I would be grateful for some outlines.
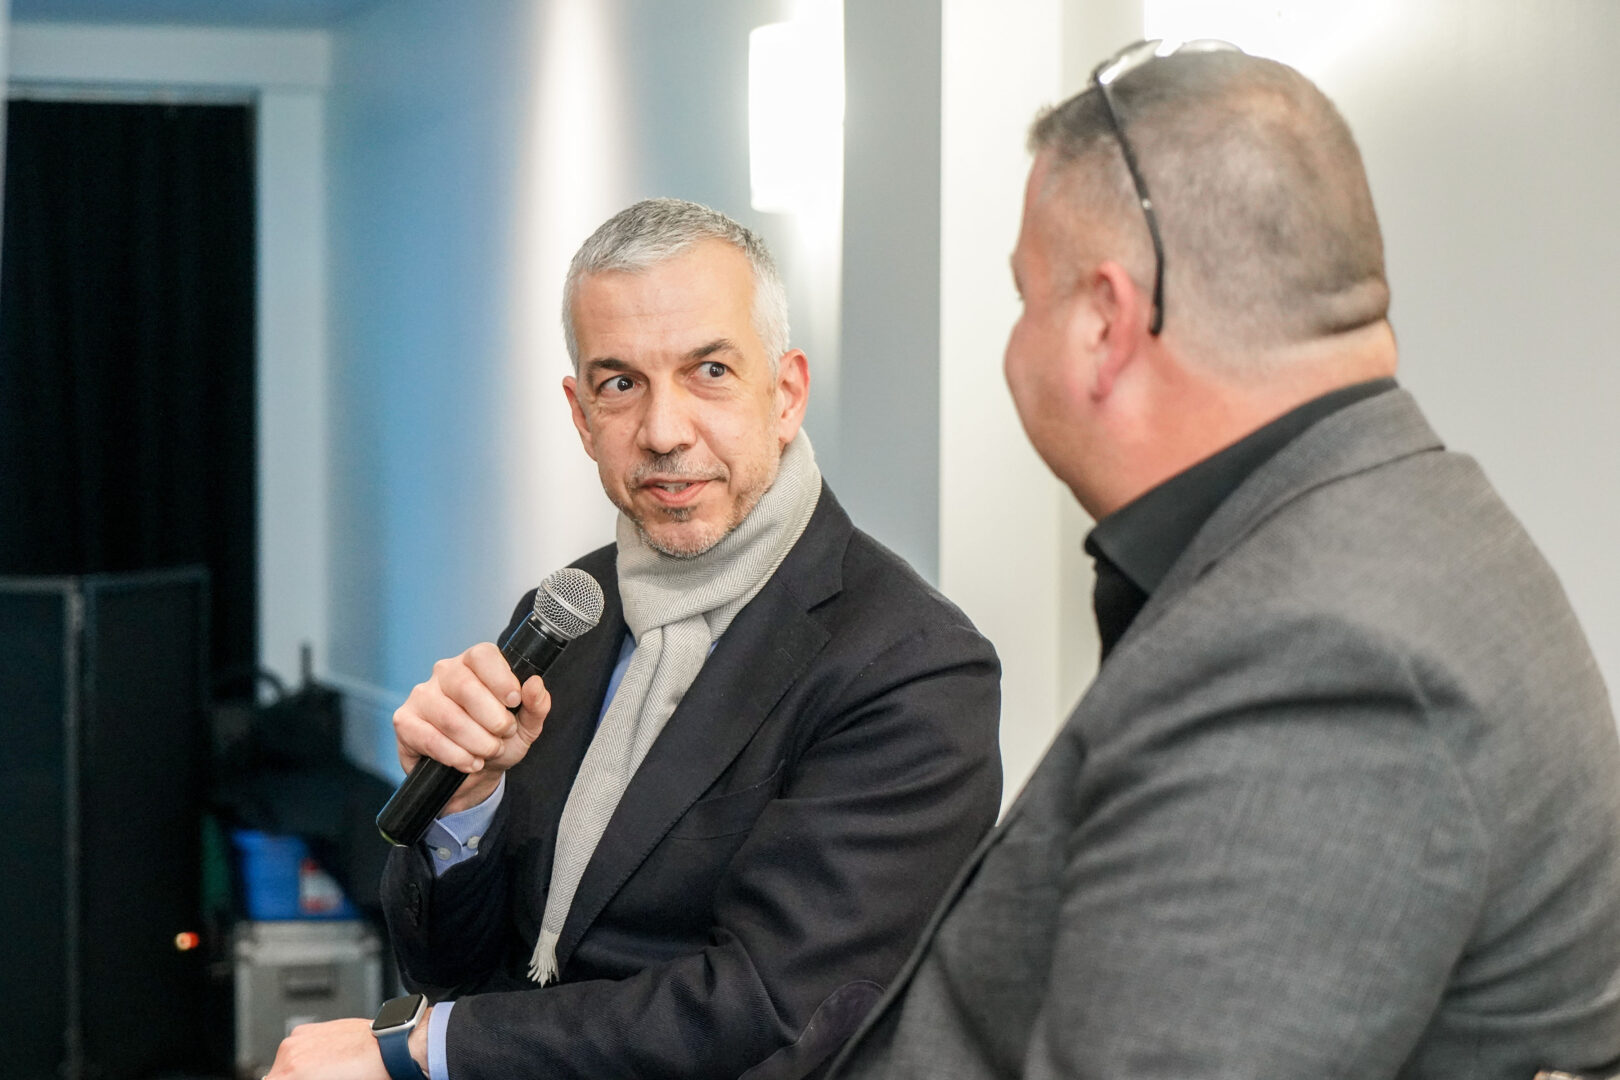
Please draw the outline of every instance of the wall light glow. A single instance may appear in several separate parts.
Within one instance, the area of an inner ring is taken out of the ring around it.
[[[791,21],[762,26],[751,32],[749,43],[749,122],[751,205],[763,212],[813,213],[841,199],[843,167],[843,126],[845,105],[842,0],[801,0]]]
[[[1366,0],[1350,5],[1338,0],[1147,0],[1143,10],[1145,37],[1182,40],[1217,38],[1236,44],[1246,52],[1287,63],[1312,78],[1320,78],[1342,58],[1365,48],[1367,44],[1393,25],[1396,0]]]
[[[509,302],[511,343],[504,380],[509,413],[500,420],[511,474],[500,486],[511,493],[507,521],[491,534],[507,537],[502,574],[504,587],[521,592],[550,569],[611,538],[614,518],[589,458],[582,452],[559,385],[569,366],[559,315],[564,275],[572,254],[594,228],[630,201],[636,171],[627,137],[632,115],[624,100],[618,26],[624,5],[614,0],[555,0],[533,7],[533,70],[513,208],[511,292]]]

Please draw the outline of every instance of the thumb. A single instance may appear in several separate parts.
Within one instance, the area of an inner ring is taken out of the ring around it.
[[[522,701],[516,716],[518,736],[527,744],[532,744],[540,734],[551,706],[551,697],[540,676],[534,674],[521,687]]]

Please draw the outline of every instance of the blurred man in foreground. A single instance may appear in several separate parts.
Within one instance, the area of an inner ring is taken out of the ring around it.
[[[1037,120],[1022,226],[1011,265],[1025,307],[1006,348],[1005,373],[1029,440],[1098,524],[1086,542],[1098,568],[1094,605],[1105,657],[1097,677],[1014,805],[959,878],[898,982],[833,1068],[839,1078],[1064,1077],[1120,1080],[1288,1077],[1530,1080],[1541,1068],[1591,1069],[1620,1059],[1620,747],[1604,686],[1555,576],[1471,459],[1447,451],[1398,385],[1380,235],[1356,145],[1332,104],[1294,70],[1207,42],[1173,53],[1145,42],[1099,67],[1090,88]]]

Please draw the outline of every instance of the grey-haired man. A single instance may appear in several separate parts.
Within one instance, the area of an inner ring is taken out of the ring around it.
[[[387,1053],[439,1080],[631,1076],[788,1078],[817,1075],[892,978],[951,874],[992,822],[999,806],[998,661],[970,623],[893,555],[854,528],[822,481],[801,423],[810,386],[806,355],[788,346],[785,298],[768,253],[752,234],[713,210],[676,200],[649,200],[618,214],[581,247],[569,274],[564,316],[576,372],[563,382],[575,425],[620,515],[616,543],[578,561],[604,585],[606,613],[545,675],[520,686],[492,643],[439,663],[394,717],[403,766],[424,754],[473,773],[418,849],[395,851],[383,884],[391,933],[405,979],[425,1000],[394,1005],[375,1041],[361,1020],[300,1029],[284,1044],[272,1077],[383,1076]]]

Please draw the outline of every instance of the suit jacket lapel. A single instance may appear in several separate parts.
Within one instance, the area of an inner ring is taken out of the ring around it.
[[[613,548],[608,547],[601,562],[594,555],[582,561],[604,589],[604,610],[597,626],[571,643],[545,678],[553,705],[538,740],[519,768],[525,770],[525,781],[537,819],[550,822],[552,843],[556,825],[577,772],[596,730],[599,711],[626,632],[613,564]],[[550,875],[550,854],[543,859],[543,873]]]
[[[641,763],[584,871],[558,941],[558,966],[564,965],[586,931],[613,896],[680,817],[716,781],[827,642],[827,631],[807,612],[841,587],[841,561],[853,527],[824,485],[812,521],[771,580],[735,618]],[[657,780],[642,782],[642,773]]]

